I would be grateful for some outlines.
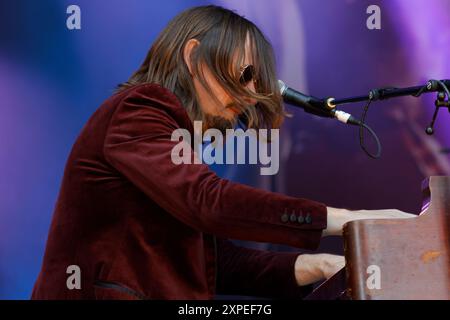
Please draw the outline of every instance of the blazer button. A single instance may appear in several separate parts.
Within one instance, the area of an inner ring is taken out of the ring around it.
[[[312,222],[312,218],[310,214],[311,213],[308,213],[305,218],[305,221],[307,224],[311,224]]]
[[[299,215],[297,220],[299,224],[303,224],[305,221],[304,217],[301,213],[301,215]]]
[[[286,213],[284,213],[281,217],[281,221],[284,223],[288,222],[289,218],[289,215]]]
[[[292,213],[290,216],[290,221],[293,222],[297,221],[297,217],[295,213]]]

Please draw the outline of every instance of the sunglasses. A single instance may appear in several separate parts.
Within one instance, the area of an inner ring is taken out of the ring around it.
[[[241,70],[239,81],[241,85],[246,86],[251,82],[251,81],[256,82],[255,71],[255,67],[252,65],[246,65],[242,67]]]

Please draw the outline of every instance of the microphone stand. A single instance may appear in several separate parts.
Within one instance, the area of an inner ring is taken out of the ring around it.
[[[326,101],[328,108],[332,109],[339,105],[366,101],[370,102],[404,96],[420,97],[423,93],[438,92],[435,102],[435,111],[430,124],[425,131],[428,135],[432,135],[434,132],[434,125],[440,108],[448,108],[450,114],[450,104],[449,100],[450,96],[450,80],[431,80],[422,86],[418,86],[402,88],[383,88],[370,90],[369,95],[358,96],[340,99],[330,98],[326,99]]]

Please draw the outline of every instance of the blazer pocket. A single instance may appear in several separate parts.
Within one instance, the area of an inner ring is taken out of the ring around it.
[[[143,294],[124,285],[120,283],[111,281],[105,281],[98,280],[94,282],[95,300],[147,300],[147,297]]]

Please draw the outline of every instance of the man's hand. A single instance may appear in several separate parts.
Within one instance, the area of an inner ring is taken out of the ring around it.
[[[356,220],[375,219],[396,219],[413,218],[417,217],[417,215],[406,213],[396,209],[376,210],[365,210],[351,211],[344,209],[340,209],[328,207],[327,210],[327,229],[324,229],[323,236],[338,235],[342,235],[343,227],[346,223],[352,221]]]
[[[343,256],[327,254],[304,254],[298,256],[295,265],[295,275],[298,286],[303,286],[317,282],[323,280],[328,279],[345,266],[345,259]]]

